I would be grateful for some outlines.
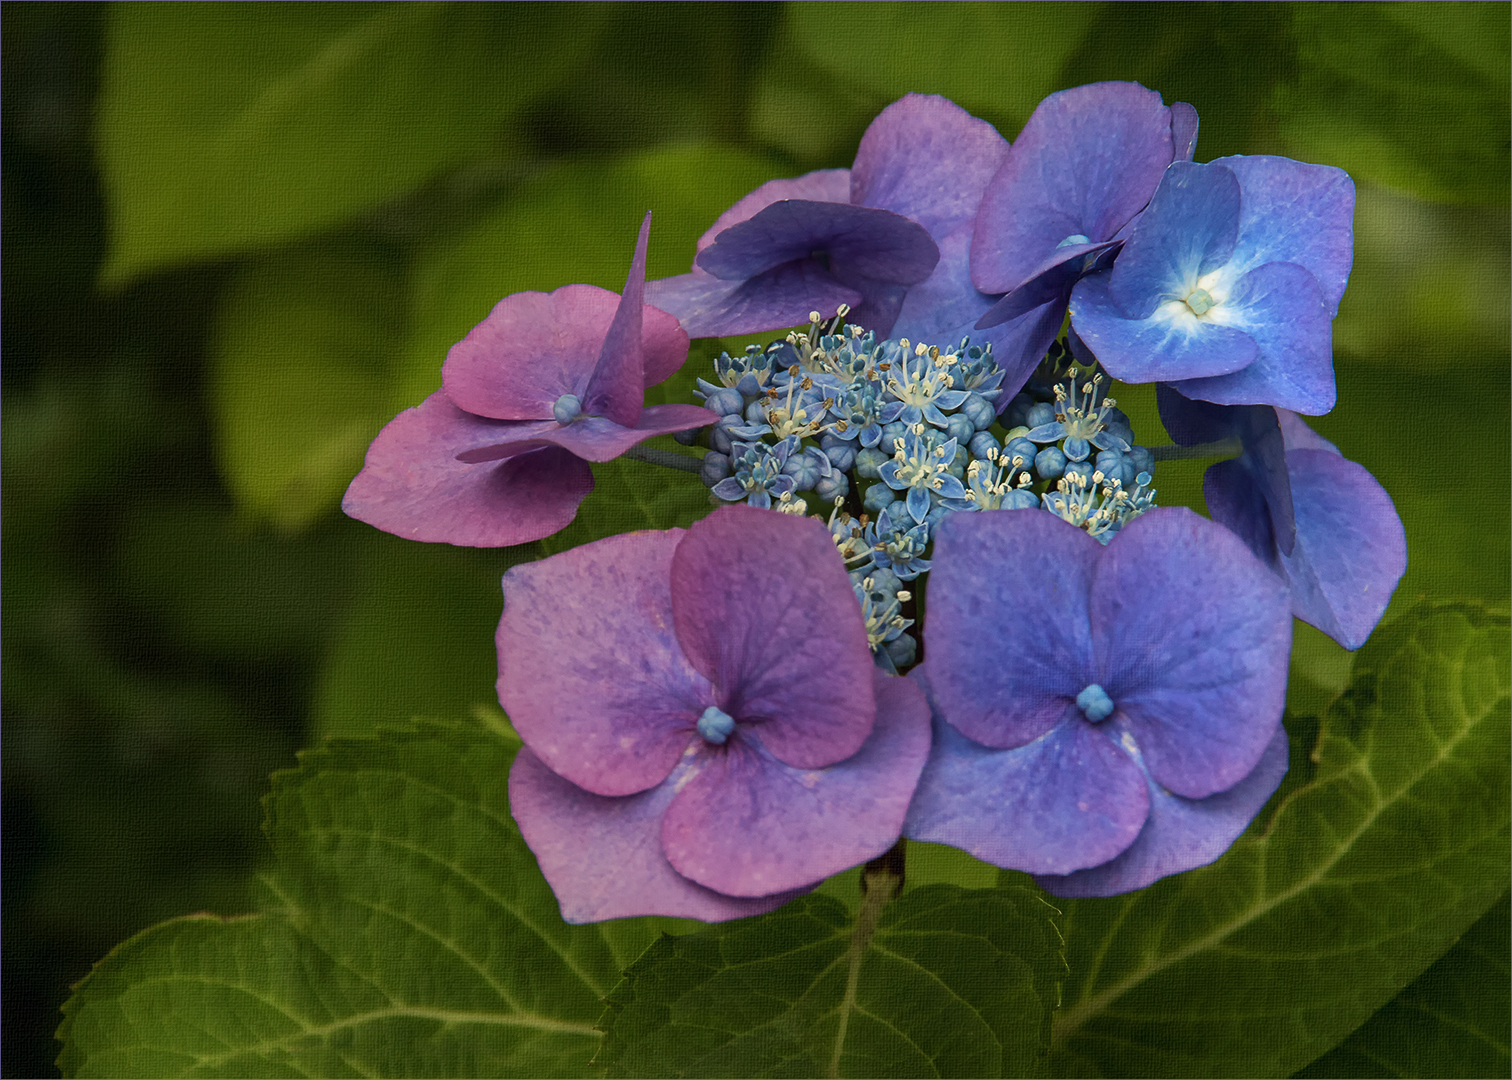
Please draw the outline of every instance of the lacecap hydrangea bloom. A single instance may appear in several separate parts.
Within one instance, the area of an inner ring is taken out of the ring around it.
[[[1052,515],[1030,510],[953,516],[940,527],[924,637],[925,659],[914,675],[926,686],[935,718],[935,745],[904,828],[910,838],[954,845],[993,865],[1029,872],[1058,896],[1109,895],[1143,887],[1164,876],[1210,862],[1227,849],[1278,785],[1288,765],[1282,718],[1292,633],[1288,589],[1231,532],[1182,508],[1159,508],[1132,520],[1106,547]]]
[[[370,446],[363,469],[350,484],[342,508],[350,516],[407,539],[486,547],[523,544],[552,534],[569,524],[595,483],[588,463],[608,461],[653,436],[694,428],[718,418],[695,404],[667,404],[643,408],[644,389],[670,378],[686,360],[689,338],[672,316],[642,302],[650,213],[642,224],[623,296],[588,285],[567,285],[551,293],[525,292],[508,296],[448,354],[442,369],[442,388],[389,423]]]
[[[884,854],[895,842],[929,748],[929,713],[917,686],[874,667],[860,610],[829,534],[819,522],[747,507],[728,507],[684,530],[615,536],[507,572],[498,637],[500,700],[524,742],[509,776],[511,810],[570,923],[652,914],[718,921],[770,910],[829,876]]]

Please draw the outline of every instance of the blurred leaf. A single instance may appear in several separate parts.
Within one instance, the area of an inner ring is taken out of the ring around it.
[[[391,260],[355,244],[290,249],[254,263],[229,286],[223,298],[212,347],[213,405],[221,470],[234,497],[253,517],[268,519],[286,531],[298,530],[335,506],[361,465],[368,445],[385,421],[385,393],[403,325],[402,276]]]
[[[134,607],[157,618],[189,649],[249,662],[307,658],[318,650],[333,619],[342,612],[351,590],[352,565],[366,534],[337,525],[289,539],[238,520],[216,500],[184,500],[146,501],[129,508],[117,551],[121,592]]]
[[[681,937],[663,937],[625,972],[624,980],[607,996],[606,1038],[596,1063],[621,1076],[1030,1076],[1041,1063],[1064,964],[1051,908],[1029,890],[1013,887],[973,890],[934,884],[913,891],[883,907],[872,900],[855,916],[827,895],[804,896],[772,914],[733,922]]]
[[[598,4],[246,4],[119,4],[112,7],[97,125],[100,159],[112,213],[113,244],[104,277],[115,284],[167,264],[209,258],[304,236],[407,192],[445,169],[483,156],[509,113],[564,76],[591,47],[606,15]]]
[[[1290,155],[1342,167],[1354,176],[1438,201],[1505,205],[1508,195],[1508,125],[1509,31],[1506,7],[1481,3],[1414,5],[1368,3],[1307,3],[1289,7],[1301,55],[1298,81],[1277,88],[1274,104]]]
[[[1098,3],[978,3],[928,4],[883,3],[865,4],[817,2],[791,5],[793,38],[807,49],[807,62],[893,100],[909,92],[942,94],[974,114],[1013,123],[1003,134],[1012,137],[1044,95],[1055,89],[1062,66],[1105,5]],[[795,83],[805,79],[801,68],[795,71]]]
[[[65,1076],[582,1076],[601,1036],[594,1026],[619,968],[599,926],[568,926],[509,816],[506,778],[516,743],[482,729],[427,725],[372,741],[337,741],[303,755],[299,770],[278,774],[265,806],[278,869],[267,876],[262,911],[229,920],[201,914],[160,924],[118,947],[78,986],[59,1032]]]
[[[1357,655],[1352,684],[1323,718],[1310,777],[1290,790],[1217,863],[1115,898],[1066,901],[1065,931],[1071,969],[1064,1008],[1055,1017],[1055,1045],[1069,1074],[1219,1076],[1286,1075],[1338,1043],[1443,953],[1505,891],[1508,860],[1508,634],[1506,613],[1470,605],[1423,605],[1379,630]]]
[[[773,163],[744,151],[714,146],[687,145],[659,148],[616,159],[589,159],[550,165],[517,192],[493,215],[422,257],[415,273],[413,327],[390,409],[394,411],[416,404],[440,385],[440,369],[447,352],[505,296],[522,290],[550,291],[568,283],[586,283],[621,292],[634,250],[636,231],[647,210],[654,212],[646,265],[648,280],[689,272],[697,238],[736,200],[779,172]]]
[[[1343,1043],[1293,1076],[1311,1078],[1338,1077],[1506,1077],[1509,1073],[1509,1016],[1512,1012],[1508,988],[1509,927],[1512,911],[1505,895],[1447,953]]]

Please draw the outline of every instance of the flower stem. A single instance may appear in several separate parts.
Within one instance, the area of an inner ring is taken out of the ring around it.
[[[1173,444],[1149,448],[1152,458],[1157,461],[1205,458],[1229,459],[1239,456],[1243,449],[1241,442],[1236,436],[1222,440],[1185,446]]]
[[[893,847],[881,856],[867,863],[862,871],[861,886],[863,897],[849,945],[847,983],[840,1010],[839,1025],[826,1076],[838,1078],[850,1015],[855,1010],[860,971],[869,942],[879,922],[883,908],[901,891],[904,877],[905,841],[900,837]]]

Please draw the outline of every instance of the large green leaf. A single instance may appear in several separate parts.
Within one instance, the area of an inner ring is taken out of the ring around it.
[[[1505,895],[1436,963],[1339,1046],[1294,1075],[1298,1077],[1505,1077],[1509,1075],[1509,1028],[1512,1003],[1509,999],[1509,927],[1512,911]]]
[[[103,178],[111,210],[112,246],[104,277],[117,283],[164,265],[212,257],[304,236],[406,192],[442,171],[491,151],[505,117],[567,73],[591,46],[605,16],[599,5],[294,3],[237,5],[185,3],[114,5],[107,40],[96,132]]]
[[[1506,614],[1464,604],[1423,605],[1379,629],[1357,656],[1351,686],[1323,718],[1311,762],[1293,755],[1293,775],[1270,816],[1254,825],[1219,862],[1124,897],[1067,902],[1065,927],[1071,971],[1066,1004],[1054,1021],[1060,1069],[1069,1075],[1190,1076],[1287,1075],[1338,1043],[1446,951],[1505,889],[1508,866],[1508,638]]]
[[[692,935],[662,938],[626,971],[624,981],[609,995],[605,1042],[597,1063],[623,1076],[902,1076],[1031,1076],[1041,1068],[1064,963],[1051,909],[1030,890],[1012,886],[974,891],[949,885],[925,885],[888,904],[886,883],[870,877],[875,883],[856,913],[829,896],[811,894],[766,917],[722,925]]]
[[[427,725],[374,740],[335,741],[303,755],[299,769],[277,775],[265,806],[278,868],[265,878],[266,896],[257,914],[227,919],[200,914],[163,923],[124,943],[96,966],[65,1008],[60,1066],[70,1076],[582,1076],[601,1038],[595,1025],[625,955],[649,943],[655,932],[645,919],[616,929],[618,953],[599,926],[569,927],[509,816],[505,778],[517,743],[502,731]]]
[[[809,63],[892,100],[910,91],[945,95],[969,111],[1021,126],[1044,95],[1054,89],[1064,60],[1075,51],[1083,35],[1105,5],[1097,3],[1047,3],[863,4],[818,2],[792,5],[793,38],[806,50]]]
[[[1504,6],[1480,3],[1405,4],[1311,3],[1290,6],[1300,56],[1298,78],[1277,88],[1275,103],[1282,135],[1291,156],[1342,167],[1355,176],[1441,202],[1505,203],[1508,191],[1508,22]]]
[[[390,417],[386,412],[388,379],[403,333],[403,277],[396,263],[362,244],[296,247],[250,265],[230,286],[222,300],[212,343],[212,398],[221,471],[231,492],[251,517],[266,519],[288,532],[300,529],[335,506],[362,463],[368,444]]]

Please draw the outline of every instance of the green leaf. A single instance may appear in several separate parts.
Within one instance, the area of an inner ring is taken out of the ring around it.
[[[1056,88],[1061,68],[1105,5],[1097,3],[1045,3],[865,4],[816,2],[792,5],[793,38],[805,48],[810,63],[892,100],[910,92],[942,94],[973,113],[1022,125],[1045,94]]]
[[[568,926],[509,816],[506,777],[517,743],[481,728],[424,725],[375,740],[334,741],[303,755],[299,769],[277,775],[264,807],[278,868],[267,876],[262,911],[235,919],[193,915],[153,927],[117,948],[82,981],[65,1009],[60,1067],[69,1076],[582,1076],[601,1036],[594,1026],[619,969],[615,953],[598,926]],[[640,945],[654,933],[643,923]]]
[[[483,319],[504,296],[521,290],[550,291],[569,283],[587,283],[620,293],[632,258],[637,230],[647,210],[653,213],[646,272],[648,280],[685,273],[691,268],[697,238],[737,199],[783,171],[771,161],[738,149],[696,144],[660,148],[618,158],[576,160],[549,166],[515,192],[501,209],[421,257],[415,271],[413,327],[391,405],[393,411],[416,404],[440,385],[440,368],[448,349]]]
[[[1505,891],[1508,868],[1508,635],[1506,614],[1467,604],[1425,604],[1379,629],[1357,656],[1351,687],[1323,717],[1309,775],[1294,763],[1287,790],[1219,862],[1122,897],[1065,902],[1069,976],[1065,1007],[1055,1017],[1055,1046],[1069,1075],[1174,1076],[1284,1076],[1336,1045],[1443,953]]]
[[[1063,965],[1052,909],[1027,888],[969,890],[949,885],[925,885],[887,904],[889,891],[878,881],[855,914],[831,896],[810,894],[771,914],[676,938],[664,936],[633,965],[607,1000],[605,1043],[596,1063],[622,1076],[994,1076],[1031,1074],[1041,1066]]]
[[[116,284],[163,266],[283,242],[335,224],[413,189],[442,171],[490,153],[506,117],[570,71],[591,46],[607,14],[597,5],[513,4],[185,4],[121,4],[111,9],[97,124],[98,151],[111,214],[112,246],[103,277]]]
[[[1312,1078],[1335,1077],[1506,1077],[1509,1073],[1509,1018],[1512,1008],[1508,987],[1509,924],[1512,920],[1508,897],[1504,895],[1446,954],[1343,1043],[1293,1076]]]
[[[1340,166],[1356,177],[1437,201],[1504,205],[1508,194],[1508,22],[1505,9],[1492,4],[1458,3],[1427,5],[1314,3],[1290,6],[1299,53],[1299,75],[1295,81],[1278,87],[1273,103],[1288,152],[1297,158]]]
[[[229,286],[221,302],[212,345],[212,398],[221,471],[238,503],[254,518],[266,519],[285,531],[297,531],[334,507],[362,463],[368,445],[387,420],[386,390],[403,329],[402,274],[394,263],[362,245],[344,244],[291,249],[252,264]]]

